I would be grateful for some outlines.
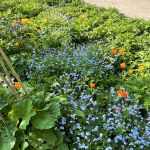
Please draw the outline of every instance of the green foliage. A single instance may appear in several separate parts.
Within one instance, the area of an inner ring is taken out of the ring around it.
[[[22,101],[17,103],[13,105],[12,104],[12,109],[9,113],[11,120],[16,122],[16,124],[19,120],[19,128],[22,129],[26,129],[27,124],[28,125],[31,118],[33,116],[36,114],[35,110],[33,108],[32,101]]]
[[[106,149],[109,145],[116,149],[127,149],[132,147],[130,142],[137,140],[128,138],[126,147],[121,147],[125,143],[117,142],[113,142],[115,137],[122,135],[127,136],[138,124],[142,130],[138,131],[140,136],[146,140],[150,140],[144,135],[148,134],[147,130],[148,126],[147,115],[150,110],[150,73],[149,75],[150,65],[149,61],[150,55],[149,47],[150,43],[150,21],[145,21],[141,19],[134,19],[126,17],[118,12],[118,10],[113,8],[106,9],[100,8],[87,4],[80,0],[4,0],[0,0],[0,45],[3,49],[13,65],[29,92],[29,97],[25,97],[22,89],[17,90],[23,100],[19,102],[9,89],[5,88],[3,82],[0,80],[0,150],[44,150],[49,149],[56,150],[91,149]],[[111,131],[112,124],[109,128],[105,128],[108,120],[116,113],[114,106],[120,107],[125,109],[120,110],[122,117],[118,118],[123,125],[120,129],[115,123],[115,130]],[[116,91],[120,89],[126,90],[128,94],[127,100],[117,95]],[[118,55],[118,49],[124,49],[124,55]],[[122,62],[126,62],[126,66],[123,70],[120,66]],[[111,50],[116,49],[117,55],[112,55]],[[138,66],[144,66],[143,72],[138,70]],[[90,87],[91,82],[95,83],[95,88]],[[28,21],[26,24],[21,21],[26,18]],[[129,74],[129,69],[133,69],[133,74]],[[141,116],[136,120],[135,118],[140,114]],[[122,131],[127,127],[126,133]],[[136,149],[141,149],[138,144]],[[109,143],[107,139],[113,140]],[[109,115],[105,119],[104,115]],[[14,45],[19,42],[18,46]],[[110,113],[110,105],[112,106]],[[132,112],[135,108],[136,112]],[[0,73],[2,68],[0,66]]]
[[[33,117],[31,122],[35,128],[40,129],[49,129],[53,127],[54,127],[55,123],[60,115],[60,111],[59,107],[55,104],[51,104],[47,106],[50,107],[46,109],[48,110],[42,111],[37,112],[36,116]]]

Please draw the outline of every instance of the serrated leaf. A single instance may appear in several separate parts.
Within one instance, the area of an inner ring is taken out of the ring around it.
[[[29,133],[29,138],[28,140],[30,145],[31,145],[35,148],[39,150],[51,149],[54,148],[55,144],[57,140],[57,138],[52,130],[34,130]]]
[[[49,104],[49,109],[45,111],[41,111],[37,112],[36,116],[33,117],[31,121],[32,124],[35,128],[40,129],[48,129],[52,128],[55,124],[55,120],[56,122],[59,115],[60,117],[60,109],[56,104],[52,103],[53,104]]]
[[[20,123],[19,128],[22,129],[26,129],[27,124],[28,125],[31,118],[33,116],[36,114],[35,110],[33,108],[32,101],[21,101],[17,103],[13,105],[12,104],[12,109],[9,113],[9,115],[12,121],[14,121],[18,123],[18,122],[20,119]]]

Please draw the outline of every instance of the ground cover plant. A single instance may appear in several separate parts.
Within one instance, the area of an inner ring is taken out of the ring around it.
[[[96,8],[79,0],[42,0],[22,0],[0,0],[0,46],[5,52],[27,89],[29,96],[25,95],[20,85],[10,72],[12,81],[22,99],[20,102],[2,80],[0,80],[0,150],[35,150],[45,150],[49,149],[56,150],[76,150],[80,149],[95,150],[111,150],[115,149],[122,150],[137,150],[141,149],[146,150],[150,149],[150,61],[150,21],[144,21],[141,19],[134,19],[125,17],[115,9]],[[1,65],[0,66],[0,72],[3,72]]]

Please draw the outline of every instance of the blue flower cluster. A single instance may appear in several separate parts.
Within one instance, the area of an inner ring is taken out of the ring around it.
[[[74,150],[81,149],[94,149],[95,146],[108,150],[119,148],[130,150],[135,149],[145,149],[149,148],[150,144],[149,138],[150,136],[150,124],[141,114],[139,110],[144,108],[142,105],[139,105],[138,101],[135,101],[128,96],[128,98],[124,99],[120,96],[116,96],[116,92],[113,87],[109,89],[101,91],[101,87],[96,85],[96,89],[91,89],[89,83],[96,80],[98,78],[101,82],[105,82],[103,77],[108,75],[110,70],[113,69],[113,64],[116,60],[116,58],[110,61],[111,54],[107,53],[104,53],[104,51],[101,47],[97,47],[93,45],[81,45],[77,47],[66,47],[62,50],[63,49],[50,49],[46,51],[40,52],[39,57],[37,52],[33,51],[33,59],[29,69],[27,75],[30,79],[39,77],[39,82],[47,77],[50,81],[52,76],[55,79],[49,83],[52,85],[48,85],[47,89],[50,90],[50,86],[53,93],[55,91],[55,95],[66,94],[70,103],[66,106],[61,106],[60,105],[63,117],[58,122],[57,126],[62,132],[71,147],[69,148]],[[115,109],[120,110],[120,112],[115,110]],[[123,92],[125,90],[122,88]]]
[[[115,148],[120,146],[124,149],[130,150],[133,149],[149,149],[150,147],[150,125],[149,121],[146,121],[141,114],[140,110],[143,109],[144,109],[142,105],[139,105],[139,101],[137,99],[136,101],[132,100],[128,95],[128,98],[126,99],[121,98],[117,97],[116,99],[112,100],[112,104],[109,104],[108,112],[102,116],[103,120],[103,126],[110,138],[107,139],[107,145],[109,146],[114,145],[115,142],[116,147],[112,147]],[[114,111],[116,110],[121,110],[119,111]]]

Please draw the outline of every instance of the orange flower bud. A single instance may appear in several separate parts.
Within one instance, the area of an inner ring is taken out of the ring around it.
[[[16,44],[15,42],[15,46],[18,47],[19,45],[18,41]]]
[[[123,49],[120,49],[119,52],[120,55],[123,55],[124,51]]]
[[[114,50],[116,49],[112,50],[112,54],[115,55],[116,54],[116,50]]]
[[[94,83],[90,83],[90,87],[93,88],[95,88],[95,84]]]
[[[21,89],[21,84],[19,82],[15,82],[15,87],[19,89],[20,87]]]
[[[121,68],[125,68],[126,66],[126,64],[124,63],[122,63],[120,64]]]
[[[133,70],[131,68],[129,71],[130,74],[133,74]]]
[[[70,14],[68,13],[65,15],[70,16]]]
[[[25,25],[26,24],[29,22],[28,19],[22,19],[22,21]]]
[[[143,71],[144,69],[144,67],[143,66],[139,66],[138,69],[139,71]]]

